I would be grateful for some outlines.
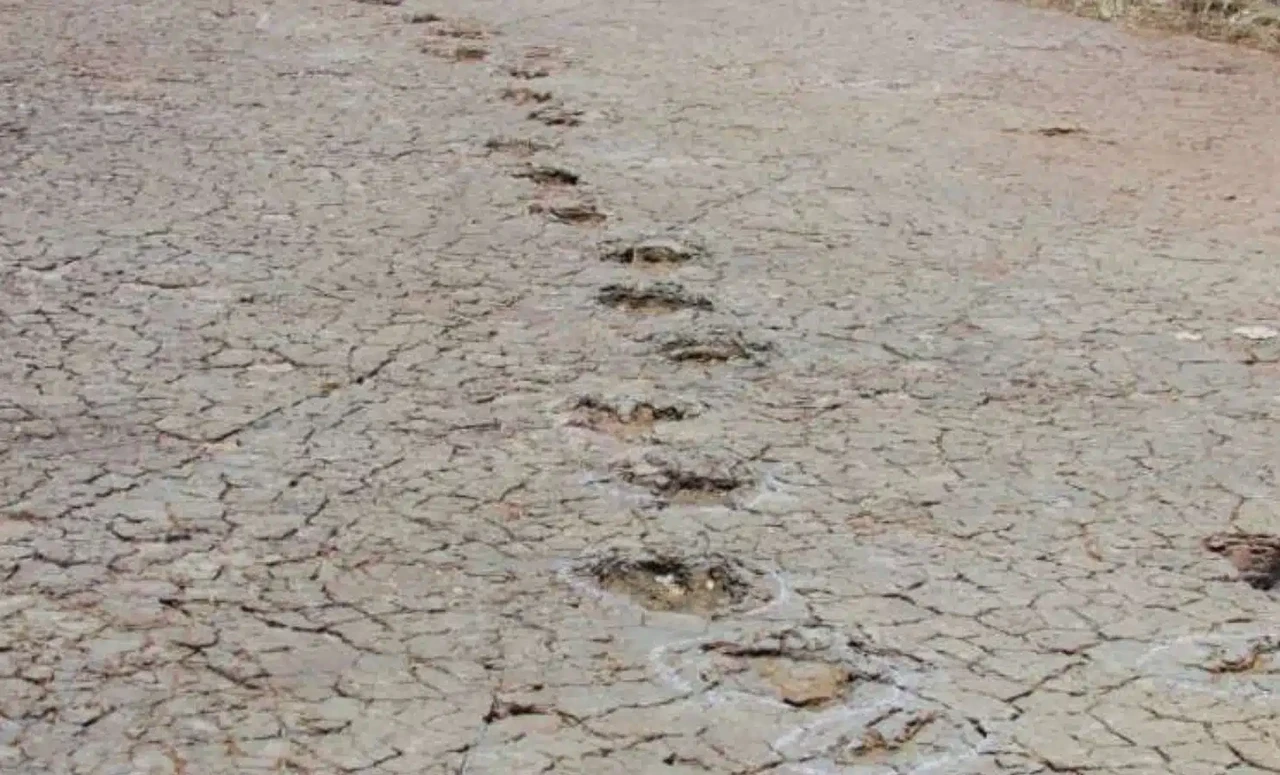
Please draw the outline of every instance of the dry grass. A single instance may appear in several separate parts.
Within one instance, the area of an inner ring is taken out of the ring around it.
[[[1104,20],[1115,20],[1189,34],[1212,40],[1236,43],[1274,52],[1280,52],[1280,0],[1026,0],[1032,4],[1068,10],[1077,14]]]

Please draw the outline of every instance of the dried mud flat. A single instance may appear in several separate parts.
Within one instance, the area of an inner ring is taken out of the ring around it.
[[[644,4],[559,0],[198,0],[179,2],[0,4],[0,696],[0,771],[22,775],[313,773],[715,773],[1252,775],[1280,771],[1280,307],[1275,288],[1280,63],[1254,51],[1149,34],[996,0],[863,4],[816,0],[788,12],[739,0]]]

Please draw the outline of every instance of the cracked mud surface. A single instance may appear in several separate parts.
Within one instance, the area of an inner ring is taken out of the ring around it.
[[[0,772],[33,775],[308,773],[1132,773],[1198,775],[1280,773],[1280,591],[1275,586],[1280,336],[1276,61],[1192,40],[1163,40],[993,0],[859,4],[814,0],[789,12],[736,0],[651,4],[567,1],[144,0],[125,2],[0,4],[0,374]],[[711,307],[639,316],[599,302],[603,288],[631,299],[660,280]]]

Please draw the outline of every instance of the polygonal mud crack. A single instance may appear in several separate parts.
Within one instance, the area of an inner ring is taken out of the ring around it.
[[[600,254],[602,260],[631,265],[654,268],[661,268],[677,266],[705,256],[707,252],[699,246],[676,240],[655,238],[631,242],[612,240],[601,245]]]
[[[629,555],[615,552],[589,563],[583,572],[607,592],[625,597],[649,611],[686,613],[707,616],[714,616],[749,603],[762,602],[766,593],[757,576],[732,559],[718,554],[695,557],[684,556],[674,553],[642,553]]]
[[[766,344],[751,342],[736,332],[728,329],[718,328],[701,333],[672,335],[659,344],[658,351],[672,361],[709,364],[740,360],[760,361],[772,348]]]
[[[660,282],[644,287],[615,284],[604,286],[597,295],[597,301],[602,305],[636,312],[663,313],[686,309],[709,311],[713,309],[712,303],[706,297],[689,293],[677,283]]]
[[[651,451],[632,458],[619,461],[615,466],[620,479],[625,483],[646,488],[664,503],[691,505],[732,505],[732,494],[750,481],[749,470],[737,463],[725,464],[709,459],[679,460],[662,453]]]
[[[650,433],[659,422],[678,421],[690,416],[693,411],[690,407],[624,399],[609,400],[592,396],[587,396],[579,399],[573,409],[570,425],[584,427],[622,439],[636,438]]]
[[[1206,549],[1229,560],[1239,573],[1239,579],[1257,589],[1268,590],[1280,582],[1280,536],[1267,534],[1229,533],[1217,533],[1204,539],[1203,544]]]

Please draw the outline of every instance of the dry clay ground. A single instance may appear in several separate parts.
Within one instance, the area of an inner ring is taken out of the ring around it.
[[[0,8],[0,337],[0,494],[0,771],[22,775],[288,773],[1168,773],[1202,775],[1280,773],[1280,591],[1266,589],[1280,570],[1275,534],[1280,396],[1277,61],[1200,41],[1132,37],[1113,27],[989,0],[809,1],[685,0],[169,1],[9,0]]]

